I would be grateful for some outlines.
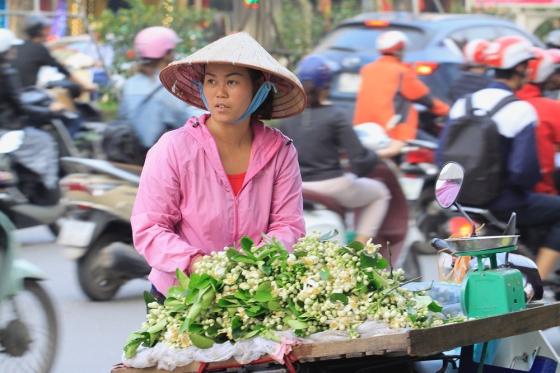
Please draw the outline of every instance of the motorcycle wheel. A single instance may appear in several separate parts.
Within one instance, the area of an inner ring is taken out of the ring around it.
[[[83,292],[93,301],[106,301],[111,300],[120,288],[122,284],[117,278],[112,277],[100,266],[99,259],[99,254],[102,249],[110,244],[119,240],[117,235],[110,233],[102,233],[90,246],[86,254],[78,260],[77,268],[79,284]]]
[[[0,304],[0,354],[0,372],[30,372],[47,373],[51,371],[57,349],[58,333],[56,314],[50,297],[36,280],[25,280],[23,291],[19,292],[11,299],[4,301]],[[17,314],[13,311],[17,309]]]

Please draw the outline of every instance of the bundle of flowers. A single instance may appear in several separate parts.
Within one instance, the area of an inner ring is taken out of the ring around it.
[[[275,340],[279,331],[292,330],[300,337],[327,330],[345,330],[351,338],[359,337],[356,327],[369,320],[381,321],[393,328],[423,328],[455,321],[440,313],[442,307],[423,292],[414,292],[401,288],[405,278],[402,269],[393,270],[379,252],[379,246],[369,243],[365,245],[355,242],[342,246],[335,242],[321,239],[318,235],[310,235],[303,238],[295,245],[292,253],[287,252],[275,239],[257,248],[249,238],[243,238],[240,251],[231,248],[204,257],[196,263],[194,273],[189,277],[177,269],[177,285],[169,289],[165,303],[159,304],[148,294],[144,295],[148,309],[147,319],[140,330],[131,334],[124,349],[126,358],[134,356],[139,346],[151,347],[161,342],[178,349],[190,347],[209,348],[215,343],[232,342],[257,336]]]

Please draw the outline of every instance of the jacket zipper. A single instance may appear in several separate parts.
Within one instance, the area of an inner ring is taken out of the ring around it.
[[[238,205],[237,196],[234,196],[233,200],[234,204],[233,212],[234,214],[234,218],[233,216],[234,222],[234,240],[233,244],[236,245],[237,245],[238,241]]]

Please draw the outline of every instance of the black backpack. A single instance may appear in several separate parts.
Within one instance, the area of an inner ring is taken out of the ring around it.
[[[465,171],[465,178],[459,199],[460,203],[471,206],[486,206],[499,195],[502,190],[502,181],[505,176],[504,161],[502,154],[502,141],[497,125],[491,117],[507,105],[518,100],[513,94],[505,97],[501,100],[488,112],[472,107],[472,95],[465,96],[465,115],[451,120],[447,125],[441,142],[440,159],[442,163],[453,161],[457,162],[463,166]]]

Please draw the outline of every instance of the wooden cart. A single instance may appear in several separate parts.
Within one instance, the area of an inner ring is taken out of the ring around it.
[[[337,342],[305,344],[294,346],[291,357],[301,363],[320,360],[349,359],[372,356],[382,356],[394,358],[411,357],[425,357],[430,356],[459,347],[470,346],[477,343],[523,334],[534,331],[546,329],[560,325],[560,302],[551,304],[533,306],[525,310],[498,316],[424,329],[406,331],[401,333]],[[117,365],[112,369],[112,373],[169,373],[168,371],[160,370],[154,368],[138,369]],[[176,368],[172,373],[189,373],[203,371],[200,363],[196,362],[185,366]],[[232,361],[207,364],[207,368],[212,370],[232,365]]]

